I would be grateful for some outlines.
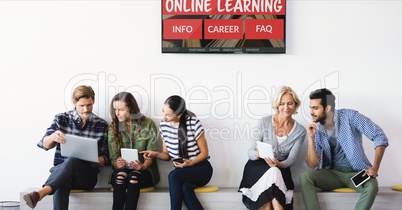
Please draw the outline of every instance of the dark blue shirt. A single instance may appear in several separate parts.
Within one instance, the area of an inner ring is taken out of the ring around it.
[[[37,146],[45,150],[51,149],[49,148],[45,148],[43,144],[43,139],[58,130],[59,130],[65,134],[69,134],[97,139],[98,143],[98,154],[105,159],[105,165],[109,165],[109,154],[107,138],[107,131],[108,125],[106,121],[91,113],[87,119],[84,127],[82,127],[82,119],[74,109],[70,111],[62,113],[56,115],[51,125],[47,130],[43,138],[38,142]],[[54,157],[54,166],[64,162],[67,157],[61,156],[60,146],[59,142],[53,146],[56,146],[56,149]]]
[[[337,138],[332,136],[329,138],[329,142],[331,149],[332,163],[331,168],[351,168],[350,164],[347,159],[345,153],[344,153],[342,148],[338,142],[337,143]]]

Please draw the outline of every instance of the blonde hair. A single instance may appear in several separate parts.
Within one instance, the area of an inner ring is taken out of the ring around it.
[[[295,110],[293,114],[297,114],[297,109],[300,107],[301,103],[301,102],[295,91],[290,87],[288,86],[283,86],[279,88],[279,89],[276,93],[272,104],[272,108],[277,112],[275,113],[279,113],[278,107],[279,107],[281,100],[282,96],[287,93],[291,94],[295,103]]]
[[[76,87],[73,92],[72,97],[73,102],[78,102],[80,98],[88,98],[86,99],[92,98],[95,102],[95,95],[94,91],[91,86],[82,85],[77,87]]]

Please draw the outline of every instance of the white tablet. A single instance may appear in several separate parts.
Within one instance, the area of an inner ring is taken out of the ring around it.
[[[258,141],[257,142],[257,147],[260,157],[260,158],[264,158],[268,157],[272,159],[274,158],[274,155],[272,145],[270,144]]]
[[[124,160],[126,160],[126,168],[132,168],[129,165],[129,164],[132,160],[134,163],[137,159],[138,161],[138,151],[137,149],[121,148],[121,155]]]

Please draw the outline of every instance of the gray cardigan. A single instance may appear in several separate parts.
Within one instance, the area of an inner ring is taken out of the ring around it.
[[[306,137],[306,129],[300,124],[296,120],[292,130],[288,136],[286,140],[279,144],[279,149],[278,149],[276,137],[273,126],[272,121],[272,115],[264,117],[258,121],[256,125],[252,128],[251,133],[251,146],[248,152],[248,156],[250,160],[257,160],[256,153],[256,141],[260,141],[271,144],[273,147],[275,158],[282,162],[284,168],[290,167],[294,164],[303,144]],[[283,154],[281,153],[283,148]]]

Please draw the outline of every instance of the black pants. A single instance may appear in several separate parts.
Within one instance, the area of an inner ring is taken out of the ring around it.
[[[150,172],[146,170],[142,171],[135,171],[131,169],[117,169],[113,171],[112,176],[111,183],[113,187],[113,210],[133,210],[137,209],[137,205],[140,193],[140,188],[143,188],[153,186],[152,176]]]

